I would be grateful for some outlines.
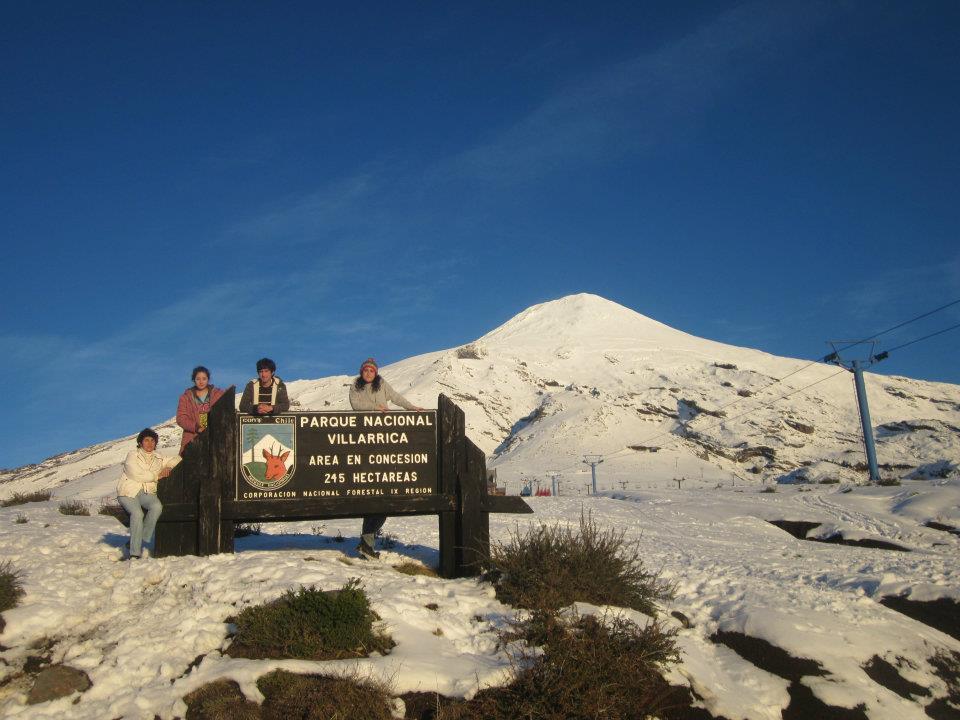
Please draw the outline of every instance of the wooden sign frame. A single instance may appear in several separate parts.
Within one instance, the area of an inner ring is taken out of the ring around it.
[[[436,449],[437,491],[430,495],[390,495],[371,497],[315,497],[286,500],[235,500],[238,457],[239,417],[235,410],[235,387],[230,387],[211,409],[207,430],[186,446],[183,460],[159,486],[158,496],[164,508],[156,529],[155,556],[204,555],[234,551],[234,528],[238,522],[266,522],[315,520],[378,514],[392,516],[433,514],[439,517],[440,557],[439,574],[444,577],[477,576],[489,554],[489,512],[532,513],[532,509],[518,496],[488,496],[484,453],[465,436],[464,412],[441,393],[436,414]]]

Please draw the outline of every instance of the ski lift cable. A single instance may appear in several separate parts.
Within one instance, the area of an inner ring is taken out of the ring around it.
[[[951,302],[885,329],[860,340],[851,342],[837,349],[832,355],[886,334],[960,303],[960,299]],[[754,392],[757,394],[778,383],[782,382],[786,379],[826,360],[826,358],[819,358],[809,362],[797,369],[780,378],[775,379]],[[747,397],[741,397],[717,408],[718,412],[744,401]],[[902,345],[887,351],[889,353],[906,345]]]
[[[960,328],[960,323],[941,330],[907,342],[885,351],[888,354],[895,351],[930,338],[940,335],[955,329]]]
[[[793,395],[808,389],[820,383],[835,377],[840,374],[848,372],[845,368],[838,371],[805,386],[794,390],[773,400],[759,405],[738,415],[729,418],[725,418],[712,425],[699,429],[698,432],[703,432],[723,424],[724,423],[733,421],[750,414],[762,408],[770,406]],[[648,438],[639,444],[645,444],[660,437],[667,435],[673,435],[673,430],[668,430]],[[614,459],[611,455],[608,459]]]
[[[906,321],[900,323],[880,332],[870,336],[868,339],[879,337],[887,333],[905,326],[919,320],[941,311],[954,305],[960,304],[960,299],[958,299]],[[840,349],[848,349],[853,346],[867,341],[867,338],[858,342],[848,345]]]
[[[761,408],[770,406],[780,401],[810,388],[822,382],[824,382],[848,371],[844,368],[830,375],[820,379],[801,388],[796,389],[771,401],[762,404],[740,414],[729,418],[725,418],[714,424],[698,430],[698,432],[703,432],[723,424],[743,417]]]
[[[750,410],[735,416],[727,418],[706,427],[698,429],[698,432],[704,432],[720,425],[740,418],[758,409],[769,406],[777,402],[832,378],[847,370],[842,368],[840,371],[808,385],[793,391],[772,401],[758,405]],[[960,322],[951,326],[907,342],[885,351],[885,355],[909,346],[956,329],[960,327]],[[645,440],[643,444],[666,434],[672,434],[672,431],[665,431]],[[948,307],[960,301],[940,307],[938,310]],[[903,323],[890,329],[895,329],[907,323]],[[937,311],[933,311],[917,318],[923,317]],[[613,455],[606,459],[614,459]]]
[[[852,342],[839,348],[835,352],[840,352],[910,324],[960,303],[960,299],[958,299],[897,324],[861,340]],[[815,365],[822,363],[827,358],[819,358],[808,363],[780,378],[775,379],[766,385],[755,391],[754,395],[758,394],[778,383]],[[951,327],[888,350],[887,353],[900,349],[914,343],[954,329],[960,325],[956,325]],[[716,413],[745,401],[748,397],[741,397],[717,408]],[[664,431],[637,444],[645,444],[664,435],[671,434],[673,431]],[[765,408],[765,404],[760,404],[753,409]],[[705,430],[709,428],[701,428]]]

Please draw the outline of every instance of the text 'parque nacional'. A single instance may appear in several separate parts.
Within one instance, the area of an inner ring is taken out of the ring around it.
[[[239,458],[235,499],[240,500],[281,500],[295,502],[299,499],[369,497],[407,495],[429,495],[437,493],[438,468],[436,418],[435,411],[398,411],[394,412],[312,412],[257,418],[256,422],[240,423]]]

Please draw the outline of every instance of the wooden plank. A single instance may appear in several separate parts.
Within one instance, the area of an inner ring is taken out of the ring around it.
[[[485,454],[469,439],[464,438],[463,445],[464,471],[460,477],[460,523],[461,533],[457,572],[458,576],[474,576],[480,574],[484,563],[489,557],[489,514],[483,510],[482,501],[486,493],[486,477]]]
[[[217,440],[210,454],[210,470],[213,482],[217,487],[221,504],[221,516],[216,538],[217,542],[216,552],[234,552],[235,522],[222,516],[222,504],[232,496],[233,488],[236,472],[238,432],[237,425],[237,415],[235,409],[235,386],[230,386],[211,411],[212,428],[216,434],[211,437]],[[218,406],[222,404],[222,411]]]
[[[184,458],[168,477],[161,480],[158,486],[158,498],[164,506],[156,530],[154,551],[155,557],[176,556],[196,553],[196,526],[195,515],[197,486],[192,482],[194,476],[189,471],[190,466],[195,462],[200,450],[192,443],[185,448]],[[188,504],[192,512],[185,515],[180,507]]]
[[[483,500],[482,506],[485,511],[489,513],[502,513],[529,514],[534,512],[532,508],[519,496],[493,496],[487,495]]]
[[[225,501],[222,505],[222,516],[233,522],[245,522],[317,519],[345,517],[358,517],[371,512],[369,498],[314,498],[297,500],[295,504],[282,500],[244,501]],[[411,497],[379,498],[377,513],[392,516],[435,514],[454,511],[455,501],[453,496],[436,495]]]
[[[222,456],[230,446],[230,439],[235,432],[236,416],[233,402],[235,390],[232,386],[212,407],[208,417],[208,429],[193,442],[200,442],[199,461],[191,465],[191,471],[197,474],[197,481],[199,486],[197,518],[197,553],[202,556],[219,553],[221,549],[221,535],[222,525],[221,508],[222,500],[221,493],[223,482],[221,474],[229,469],[230,461]],[[232,522],[228,529],[232,535]]]
[[[457,493],[457,461],[459,441],[463,434],[463,413],[449,398],[442,394],[438,398],[438,436],[439,482],[441,494],[455,497]],[[458,507],[451,511],[441,512],[439,519],[439,574],[444,577],[456,577],[457,565]]]

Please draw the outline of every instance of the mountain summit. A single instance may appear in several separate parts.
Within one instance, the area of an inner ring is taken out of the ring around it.
[[[579,294],[532,306],[476,340],[461,346],[413,357],[383,368],[383,373],[396,389],[421,406],[434,407],[439,392],[448,395],[465,410],[468,435],[488,454],[488,465],[515,491],[522,479],[546,481],[547,472],[561,473],[566,489],[583,491],[589,474],[584,455],[601,455],[600,488],[687,479],[710,484],[744,481],[856,481],[866,478],[853,382],[846,371],[695,337],[596,295]],[[960,457],[960,386],[866,374],[882,472],[891,476],[943,476],[957,473],[956,458]],[[110,495],[129,441],[125,440],[95,446],[0,475],[0,484],[7,493],[45,488],[82,478],[73,488],[86,496]],[[349,375],[288,382],[293,411],[346,409]],[[162,446],[174,446],[180,431],[169,420],[159,427]]]

